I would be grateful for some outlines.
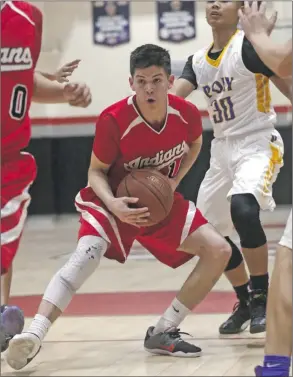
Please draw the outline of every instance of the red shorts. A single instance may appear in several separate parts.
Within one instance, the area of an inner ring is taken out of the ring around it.
[[[28,153],[22,152],[6,160],[2,157],[1,172],[1,273],[6,272],[10,267],[17,251],[22,233],[27,214],[27,208],[30,202],[30,196],[28,192],[30,186],[33,182],[36,176],[37,169],[34,157]]]
[[[201,226],[207,223],[207,221],[193,203],[186,200],[179,194],[175,193],[173,208],[167,218],[161,223],[151,227],[138,228],[122,222],[111,214],[89,186],[81,190],[76,197],[75,204],[78,211],[81,212],[81,225],[78,237],[80,238],[87,235],[94,235],[99,236],[106,240],[110,245],[105,255],[108,259],[114,259],[121,263],[125,262],[135,239],[161,262],[173,268],[176,268],[190,260],[193,256],[182,251],[177,250],[188,236]]]

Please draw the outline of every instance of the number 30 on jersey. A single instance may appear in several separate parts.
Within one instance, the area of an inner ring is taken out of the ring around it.
[[[26,112],[27,106],[27,93],[28,95],[27,87],[23,85],[17,84],[19,85],[14,86],[11,97],[9,113],[12,119],[21,120],[24,116]]]
[[[235,119],[235,114],[232,101],[230,96],[217,100],[211,101],[211,105],[213,114],[212,113],[213,120],[215,124],[229,121]]]

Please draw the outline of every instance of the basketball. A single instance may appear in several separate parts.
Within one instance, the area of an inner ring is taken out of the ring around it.
[[[148,207],[150,214],[149,221],[146,226],[154,225],[164,220],[170,212],[172,208],[174,198],[174,194],[170,184],[168,178],[166,177],[157,170],[153,169],[141,169],[137,170],[132,170],[119,184],[116,195],[118,197],[135,197],[140,200],[134,205],[139,208]]]

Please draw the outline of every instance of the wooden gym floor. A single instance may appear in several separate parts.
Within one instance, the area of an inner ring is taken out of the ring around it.
[[[95,274],[86,282],[65,313],[51,329],[40,353],[28,367],[18,372],[11,370],[2,359],[2,376],[173,376],[252,376],[254,366],[262,361],[264,340],[264,334],[252,335],[247,331],[237,336],[221,338],[218,333],[218,327],[228,316],[235,302],[235,297],[226,279],[222,277],[214,289],[192,315],[185,319],[181,329],[192,334],[190,341],[203,348],[203,357],[195,359],[187,359],[156,356],[151,356],[143,350],[143,340],[148,326],[155,324],[159,316],[169,304],[196,262],[196,259],[176,270],[171,270],[153,259],[144,251],[134,248],[132,256],[125,265],[104,259]],[[29,324],[37,308],[45,288],[51,277],[66,260],[71,251],[74,250],[78,226],[78,218],[73,216],[59,218],[41,217],[30,218],[27,224],[20,250],[15,261],[11,303],[16,304],[23,308],[27,317],[26,326]],[[272,255],[281,235],[290,209],[281,207],[273,213],[263,214],[263,219]],[[273,263],[273,255],[270,259],[270,271]]]

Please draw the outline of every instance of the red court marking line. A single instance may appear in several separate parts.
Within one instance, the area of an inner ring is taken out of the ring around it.
[[[100,316],[123,315],[158,315],[164,312],[176,295],[177,291],[156,291],[154,292],[125,292],[103,293],[85,293],[76,295],[64,314],[68,316]],[[205,300],[193,311],[194,313],[205,314],[230,313],[236,300],[235,292],[214,291],[209,293]],[[19,306],[24,310],[25,316],[30,317],[35,315],[42,297],[41,295],[31,295],[29,296],[15,296],[11,298],[10,304]]]
[[[276,223],[274,224],[266,224],[264,225],[264,229],[272,229],[276,228],[277,229],[281,228],[285,228],[286,224],[287,223]],[[288,215],[289,217],[289,214]]]
[[[37,118],[33,118],[31,119],[32,125],[45,126],[49,126],[47,125],[54,126],[67,125],[69,124],[73,126],[77,126],[81,124],[90,123],[91,123],[95,124],[97,120],[98,116],[99,115],[95,116],[88,116],[66,117],[57,117]],[[276,113],[283,114],[288,113],[292,110],[292,106],[288,105],[285,105],[281,106],[275,106],[274,108],[276,112]],[[200,110],[200,113],[202,117],[209,117],[208,111],[204,110]]]

